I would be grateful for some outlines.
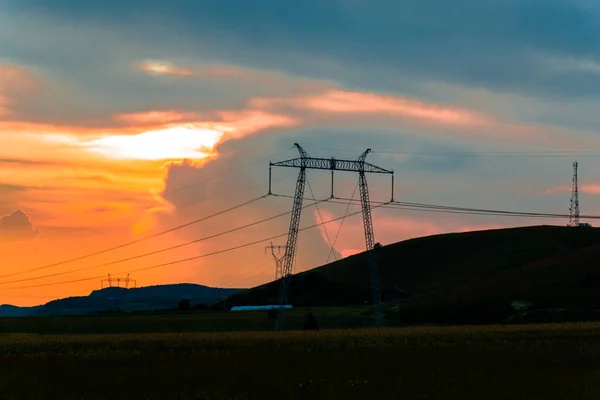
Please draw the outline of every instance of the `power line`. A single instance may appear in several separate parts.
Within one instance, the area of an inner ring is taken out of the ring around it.
[[[256,276],[261,273],[265,272],[267,269],[271,269],[273,267],[268,263],[266,264],[257,264],[251,269],[246,268],[243,270],[244,272],[238,275],[239,270],[235,273],[230,274],[225,277],[234,278],[229,280],[223,281],[216,286],[223,288],[231,288],[235,284],[245,279]]]
[[[345,220],[345,218],[348,213],[353,200],[357,190],[358,190],[359,183],[357,180],[357,183],[352,194],[352,201],[348,201],[348,203],[344,214],[344,218],[342,219],[337,233],[332,246],[331,247],[330,252],[327,259],[327,263],[329,263],[331,255],[335,253],[335,249],[334,247],[337,242],[340,233]]]
[[[383,202],[371,201],[370,204],[376,204],[374,208],[379,207],[387,209],[396,209],[427,212],[438,212],[456,214],[479,215],[547,218],[568,218],[569,216],[565,214],[522,212],[502,210],[471,208],[408,202]],[[4,284],[13,283],[56,276],[88,269],[111,265],[155,254],[219,236],[249,227],[291,213],[287,212],[275,216],[224,232],[149,253],[91,267],[39,277],[0,283]],[[130,271],[135,272],[150,269],[223,253],[281,237],[287,234],[282,234],[247,244],[191,258]],[[343,198],[321,200],[336,204],[344,204],[348,206],[359,200]],[[332,220],[326,221],[308,227],[300,229],[300,231],[327,224],[360,213],[356,212]],[[266,197],[266,195],[241,204],[233,208],[234,209]],[[225,213],[231,208],[200,219],[203,220]],[[600,219],[600,216],[589,216],[581,216],[587,219]],[[30,270],[1,276],[5,277],[32,271]],[[292,198],[292,196],[272,194],[276,197]],[[80,282],[83,280],[72,280],[64,283]],[[45,285],[36,285],[22,288],[47,286]],[[345,200],[349,203],[344,203],[335,200]],[[79,259],[93,256],[89,255],[78,258]],[[190,226],[190,222],[181,226]],[[49,268],[49,266],[33,269]],[[59,262],[50,266],[60,265]],[[311,204],[302,208],[313,206]],[[17,288],[4,288],[8,290]],[[97,277],[88,279],[99,279]],[[146,240],[143,238],[137,241]]]
[[[538,157],[570,157],[574,156],[593,157],[600,157],[600,152],[584,150],[559,150],[537,151],[517,151],[495,152],[491,151],[455,152],[437,152],[415,151],[374,150],[373,153],[378,154],[394,154],[399,155],[422,156],[460,157],[517,157],[529,157],[533,158]],[[347,152],[357,152],[361,150],[353,149],[327,148],[327,150]]]
[[[200,255],[159,264],[118,273],[114,274],[115,275],[144,271],[173,265],[221,254],[262,243],[282,237],[287,236],[288,232],[262,239],[236,246]],[[100,279],[104,277],[104,275],[92,277],[59,282],[55,282],[43,284],[14,287],[0,288],[0,290],[8,290],[25,289],[52,286],[81,282]],[[300,232],[337,221],[345,217],[340,217],[305,227],[298,230]],[[345,218],[363,213],[362,210],[344,216],[347,217]],[[375,209],[381,207],[384,205],[377,205],[371,208]]]
[[[257,264],[260,260],[264,258],[265,256],[264,254],[260,254],[258,257],[251,261],[247,263],[241,268],[235,271],[239,272],[247,269],[255,264]],[[230,278],[232,274],[231,273],[227,273],[221,274],[217,277],[213,278],[213,281],[222,282],[226,278]],[[212,284],[216,287],[219,287],[224,288],[223,284],[222,283],[218,283],[216,284]]]
[[[279,153],[285,154],[294,148],[290,146],[287,150],[274,152],[238,167],[229,168],[216,175],[185,185],[172,189],[172,192],[178,192],[197,185],[220,177],[226,175],[225,172],[227,172],[246,168]],[[233,191],[230,191],[208,198],[189,202],[182,205],[177,205],[178,210],[193,205],[214,200],[260,187],[266,186],[266,184],[258,184]],[[68,229],[52,233],[45,233],[45,228],[40,233],[39,238],[43,239],[54,236],[71,233],[75,231],[88,230],[92,228],[86,227],[78,227],[74,228]],[[288,176],[272,181],[274,182],[282,181],[290,178],[295,175],[288,175]]]
[[[135,244],[151,239],[182,229],[207,220],[226,213],[243,207],[258,201],[267,197],[267,194],[253,199],[237,205],[206,216],[172,228],[128,242],[102,250],[91,253],[59,262],[13,273],[2,275],[0,275],[0,278],[8,277],[50,268],[85,259],[95,256],[103,254]]]
[[[522,217],[553,218],[569,219],[569,214],[546,213],[524,212],[488,209],[470,208],[442,205],[419,203],[402,202],[396,201],[392,202],[370,201],[370,204],[376,204],[383,205],[383,209],[400,209],[413,211],[434,212],[442,212],[454,214],[481,215]],[[326,202],[334,204],[348,204],[338,200],[349,201],[355,204],[360,200],[339,197],[335,197],[334,199],[330,199]],[[600,216],[590,215],[582,215],[581,219],[600,219]],[[272,196],[288,198],[293,198],[293,196],[272,193]],[[310,198],[305,198],[305,200],[310,200]]]
[[[100,268],[138,259],[152,255],[160,254],[161,253],[201,242],[219,237],[276,219],[291,213],[291,211],[287,211],[276,215],[222,232],[214,234],[190,241],[171,246],[161,249],[146,253],[92,266],[83,267],[76,269],[69,270],[41,276],[20,279],[10,281],[0,282],[0,285],[4,285],[14,283],[18,283],[42,279],[70,274],[87,270]],[[313,203],[302,207],[305,208],[313,206]],[[320,200],[319,203],[328,200]],[[318,203],[315,199],[315,205]]]
[[[316,200],[309,180],[307,180],[307,183],[315,206],[319,217],[319,221],[323,222],[323,220],[321,212],[319,208]],[[333,245],[329,236],[329,234],[326,228],[324,226],[323,230],[325,231],[325,235],[327,242],[328,246],[329,245],[331,249]],[[337,261],[337,257],[334,255],[335,260]]]
[[[591,156],[596,157],[600,156],[600,153],[565,152],[507,152],[503,153],[499,152],[474,152],[470,153],[466,152],[421,152],[413,151],[415,152],[407,151],[374,151],[374,153],[383,154],[409,155],[412,156],[429,156],[452,157],[495,157],[518,158],[555,157],[571,157],[576,155],[579,156]]]
[[[229,191],[209,198],[188,202],[175,207],[179,210],[193,205],[218,199],[247,191],[253,189],[266,186],[269,184],[261,183],[263,184],[258,184],[233,191]],[[292,175],[287,175],[281,178],[273,180],[272,182],[277,182],[289,179],[296,175],[290,174]]]
[[[567,214],[546,213],[532,212],[524,212],[504,210],[492,209],[471,208],[451,206],[430,204],[421,203],[401,202],[396,201],[392,203],[401,206],[419,208],[457,211],[461,211],[479,213],[485,213],[502,214],[514,216],[540,217],[545,218],[569,218]],[[595,219],[600,219],[600,216],[586,216],[586,218]]]

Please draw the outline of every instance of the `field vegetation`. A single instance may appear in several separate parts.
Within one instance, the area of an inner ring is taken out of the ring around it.
[[[203,311],[186,311],[130,313],[109,313],[97,315],[42,317],[13,317],[0,319],[0,332],[11,333],[60,334],[115,333],[171,333],[194,332],[268,331],[274,330],[274,319],[268,317],[268,311],[251,311],[237,312],[205,310]],[[373,326],[369,305],[358,307],[323,307],[311,309],[299,308],[285,311],[284,328],[288,330],[301,330],[310,310],[315,315],[320,327],[324,329],[357,328]]]
[[[345,330],[306,332],[299,331],[271,332],[103,334],[64,334],[60,335],[6,334],[0,336],[0,398],[39,399],[53,398],[68,399],[353,399],[597,399],[600,388],[600,324],[595,323],[573,324],[467,327],[425,327]]]

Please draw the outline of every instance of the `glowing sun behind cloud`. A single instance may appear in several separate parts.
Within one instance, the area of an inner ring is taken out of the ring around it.
[[[197,127],[193,125],[181,125],[158,130],[145,132],[135,135],[112,135],[90,141],[84,144],[88,150],[102,155],[109,158],[122,159],[155,160],[178,159],[184,158],[193,159],[201,159],[211,155],[213,149],[222,137],[223,132],[211,129]]]

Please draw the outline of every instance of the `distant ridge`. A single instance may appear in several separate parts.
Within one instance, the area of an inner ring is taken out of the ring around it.
[[[118,309],[125,312],[163,310],[177,308],[179,301],[185,298],[190,300],[190,306],[201,304],[212,305],[220,300],[237,292],[242,289],[220,288],[214,288],[196,284],[184,283],[178,284],[160,285],[126,289],[127,288],[111,287],[92,291],[90,295],[53,300],[43,305],[32,307],[19,307],[11,305],[0,305],[0,317],[60,315],[80,315],[97,312],[103,312]]]
[[[396,318],[407,323],[478,323],[501,322],[518,313],[511,305],[514,301],[531,303],[534,309],[600,310],[600,229],[589,227],[548,226],[544,225],[443,234],[411,239],[383,246],[376,251],[380,269],[381,290],[389,318]],[[291,283],[289,303],[295,307],[340,306],[371,304],[366,254],[361,253],[293,276]],[[271,282],[234,295],[226,301],[228,306],[271,304],[277,301],[279,282]]]

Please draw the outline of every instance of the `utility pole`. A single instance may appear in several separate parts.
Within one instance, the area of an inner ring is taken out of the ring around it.
[[[572,194],[571,196],[570,211],[570,215],[569,226],[575,227],[579,226],[579,208],[578,185],[578,163],[576,160],[573,164]]]
[[[364,229],[372,298],[376,326],[380,327],[382,322],[381,301],[378,264],[374,252],[374,235],[366,173],[390,174],[392,178],[392,190],[391,201],[394,201],[393,195],[394,189],[394,172],[366,162],[365,159],[372,150],[368,149],[355,160],[341,160],[333,158],[312,158],[298,143],[294,144],[301,157],[269,164],[269,194],[271,194],[271,171],[273,166],[279,167],[300,168],[297,181],[285,254],[283,258],[283,272],[278,304],[275,331],[281,330],[283,323],[283,307],[288,300],[293,263],[295,254],[306,179],[306,169],[331,170],[331,198],[334,198],[334,171],[342,171],[357,172],[359,176]]]
[[[279,256],[281,255],[281,249],[286,249],[286,246],[279,245],[275,246],[274,246],[271,241],[271,245],[265,248],[265,253],[267,249],[271,249],[271,252],[276,264],[275,273],[275,281],[279,280],[282,276],[283,272],[283,262],[285,255],[285,251],[283,256]],[[276,248],[278,251],[277,255],[275,252]]]

